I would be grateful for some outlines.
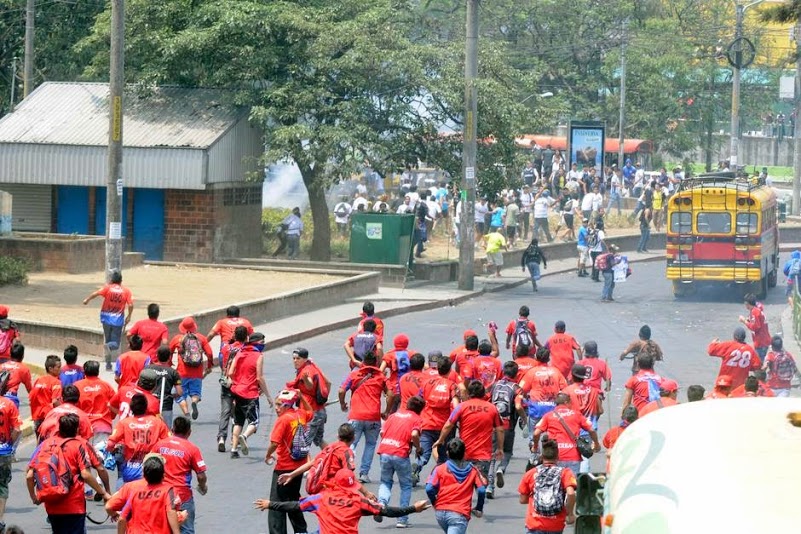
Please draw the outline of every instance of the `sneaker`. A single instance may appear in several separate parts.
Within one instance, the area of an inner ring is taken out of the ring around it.
[[[191,404],[192,410],[192,420],[197,420],[199,415],[197,404],[194,400]]]
[[[494,491],[493,489],[490,489],[486,490],[486,495],[485,493],[486,499],[494,500]]]
[[[498,469],[495,474],[495,482],[497,487],[499,488],[503,488],[504,486],[504,472],[500,469]]]
[[[105,366],[105,370],[108,371],[112,371],[112,364],[110,362],[106,362]]]
[[[418,469],[414,469],[412,473],[412,479],[413,487],[416,487],[419,483],[420,477],[420,473],[416,470]]]
[[[375,515],[374,514],[373,519],[376,523],[382,523],[384,519],[385,518],[381,515]]]
[[[400,522],[400,521],[396,523],[395,528],[401,529],[410,528],[411,526],[406,522]]]
[[[239,440],[239,446],[241,450],[242,454],[246,456],[249,455],[249,445],[248,447],[247,439],[244,435],[240,435]]]
[[[366,484],[372,483],[372,481],[367,473],[364,473],[359,475],[359,481],[362,483],[368,483]]]
[[[219,439],[218,437],[218,447],[217,445],[218,452],[222,453],[226,452],[225,443],[225,442],[224,438],[220,437]]]
[[[231,459],[239,459],[240,457],[240,455],[238,451],[234,450],[232,450],[230,455]]]

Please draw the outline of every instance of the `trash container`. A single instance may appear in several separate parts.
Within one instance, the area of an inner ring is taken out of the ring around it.
[[[414,216],[382,213],[355,213],[352,217],[352,222],[350,240],[350,261],[354,263],[368,263],[398,265],[403,265],[408,262],[412,241],[414,222]]]
[[[780,199],[778,202],[778,216],[779,222],[786,222],[787,212],[787,203],[785,199]]]

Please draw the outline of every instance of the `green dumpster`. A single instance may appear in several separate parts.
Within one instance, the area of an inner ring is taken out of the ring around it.
[[[412,242],[414,221],[414,215],[405,215],[378,213],[355,213],[352,217],[352,222],[350,242],[350,261],[354,263],[365,263],[403,265],[408,262]]]

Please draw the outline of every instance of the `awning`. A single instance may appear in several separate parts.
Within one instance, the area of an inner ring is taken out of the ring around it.
[[[535,134],[528,134],[520,137],[516,138],[516,144],[521,147],[525,148],[529,148],[536,144],[544,148],[549,145],[554,149],[559,150],[567,150],[566,137]],[[653,148],[652,144],[649,140],[633,139],[624,139],[624,154],[631,154],[639,152],[652,152]],[[604,152],[616,154],[619,150],[619,140],[615,138],[607,138],[605,141]]]

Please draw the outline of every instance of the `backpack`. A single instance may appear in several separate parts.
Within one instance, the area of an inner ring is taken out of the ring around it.
[[[796,365],[793,359],[785,351],[777,352],[772,368],[774,374],[779,380],[787,382],[791,381],[796,371]]]
[[[335,457],[333,450],[334,445],[328,445],[315,459],[312,466],[307,473],[305,489],[308,495],[313,495],[322,491],[325,487],[326,482],[323,478],[332,471],[332,464]],[[354,455],[352,449],[345,447],[341,451],[347,456],[344,467],[349,468],[354,464]]]
[[[410,371],[410,362],[409,355],[408,351],[396,351],[395,355],[395,359],[397,370],[397,377],[399,381],[406,374]]]
[[[221,377],[219,378],[219,382],[222,387],[230,388],[232,385],[232,378],[228,376],[228,372],[234,359],[241,349],[241,347],[237,348],[231,348],[229,352],[228,359],[224,367],[222,367]],[[222,356],[219,361],[222,363]]]
[[[526,319],[522,320],[518,319],[515,326],[514,333],[515,346],[519,346],[524,345],[531,347],[534,345],[531,333],[528,326],[528,320]]]
[[[11,377],[11,371],[6,369],[0,371],[0,396],[4,396],[8,389],[8,383]]]
[[[659,400],[661,398],[660,391],[660,381],[655,377],[649,377],[645,379],[648,384],[648,401],[650,402]]]
[[[597,256],[595,262],[594,266],[596,270],[603,271],[607,271],[610,267],[610,256],[612,256],[612,253],[605,253]]]
[[[344,203],[339,203],[335,208],[335,213],[336,217],[343,218],[347,216],[348,214],[347,205]]]
[[[13,342],[13,340],[16,336],[17,328],[11,321],[5,319],[0,321],[0,353],[5,353],[9,351]]]
[[[505,380],[499,380],[492,386],[490,401],[497,409],[502,419],[507,420],[510,418],[514,410],[514,399],[517,393],[520,388],[516,383]]]
[[[648,355],[652,358],[654,362],[661,360],[659,351],[655,342],[649,339],[650,340],[645,341],[637,355],[638,358],[640,354]],[[636,362],[636,356],[635,359]]]
[[[37,499],[43,503],[57,502],[69,494],[75,480],[72,472],[64,454],[64,445],[75,438],[63,439],[55,437],[43,443],[40,448],[32,465],[33,475]]]
[[[555,465],[541,465],[536,467],[535,484],[533,495],[535,510],[537,514],[541,516],[552,517],[560,514],[564,508],[565,498],[566,494],[561,482],[563,468]]]
[[[328,401],[331,383],[319,369],[315,366],[317,373],[313,376],[313,380],[315,396],[315,400],[318,405],[325,405]]]
[[[788,275],[789,278],[793,278],[798,277],[801,273],[801,259],[793,259],[793,260],[789,268]]]
[[[596,247],[599,241],[599,236],[597,232],[598,231],[589,231],[587,237],[587,243],[589,247]]]
[[[198,367],[202,365],[203,353],[201,343],[196,334],[190,332],[185,334],[180,345],[179,353],[184,364],[189,367]]]
[[[296,422],[290,449],[290,456],[292,459],[297,461],[302,460],[308,457],[311,447],[312,440],[310,434],[306,425],[301,422],[299,417]]]
[[[363,361],[365,355],[375,347],[377,342],[377,337],[373,332],[360,332],[355,335],[353,343],[353,348],[354,354],[359,361]]]

